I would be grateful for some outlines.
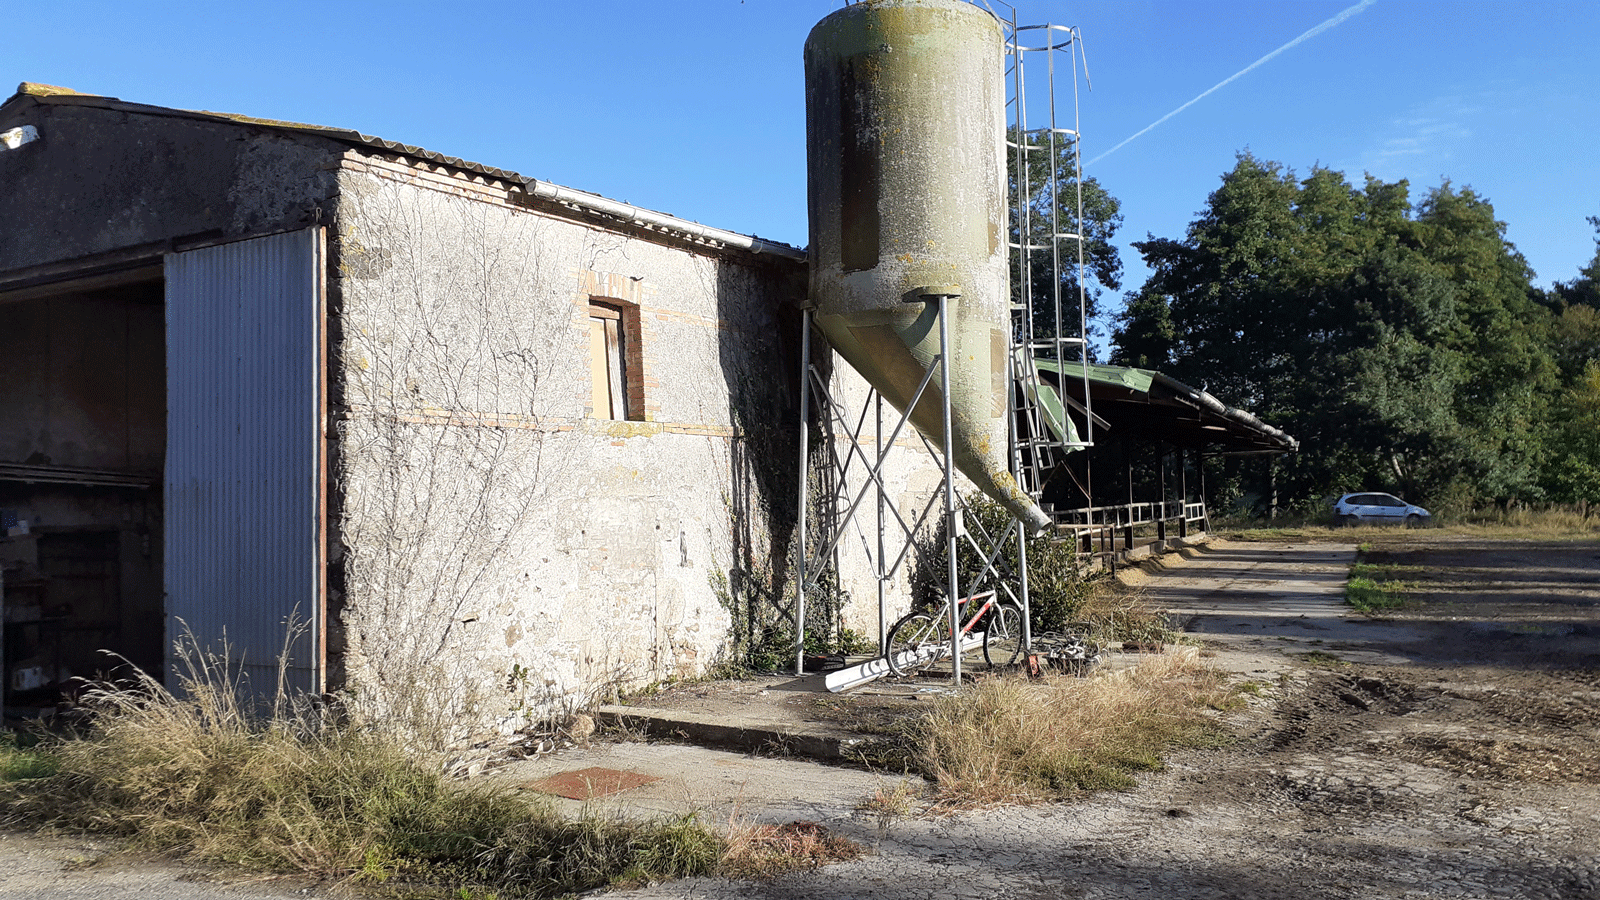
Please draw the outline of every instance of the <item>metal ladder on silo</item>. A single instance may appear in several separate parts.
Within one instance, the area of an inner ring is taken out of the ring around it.
[[[1011,344],[1013,471],[1023,489],[1039,502],[1046,481],[1070,452],[1092,446],[1095,428],[1104,424],[1093,414],[1088,382],[1089,347],[1087,337],[1081,155],[1079,149],[1077,74],[1081,65],[1087,72],[1077,28],[1057,25],[1019,26],[1012,20],[1008,42],[1008,166],[1011,189],[1011,249],[1015,254]],[[1029,124],[1028,57],[1044,53],[1044,84],[1045,125]],[[1058,115],[1057,73],[1063,60],[1072,84],[1072,128],[1062,127]],[[1076,265],[1076,297],[1063,297],[1063,277],[1066,265]],[[1073,400],[1064,388],[1068,377],[1081,379],[1083,403]],[[1035,276],[1048,271],[1049,297],[1034,296]],[[1055,189],[1067,178],[1073,188],[1067,209]],[[1040,358],[1055,372],[1055,386],[1040,376]],[[1070,406],[1084,422],[1081,431],[1067,410]],[[1039,211],[1037,195],[1042,189],[1047,210]]]

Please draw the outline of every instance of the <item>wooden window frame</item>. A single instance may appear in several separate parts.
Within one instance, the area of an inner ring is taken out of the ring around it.
[[[619,421],[643,421],[645,408],[642,384],[642,355],[639,348],[640,326],[638,309],[635,305],[609,298],[591,298],[588,307],[590,373],[591,378],[590,417]]]

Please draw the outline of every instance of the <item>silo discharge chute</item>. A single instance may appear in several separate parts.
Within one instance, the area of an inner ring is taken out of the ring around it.
[[[1008,413],[1010,326],[1008,270],[1005,130],[1004,41],[1001,25],[991,14],[962,0],[864,0],[829,15],[813,29],[805,45],[812,304],[815,322],[837,351],[887,400],[905,413],[940,349],[937,294],[951,295],[948,306],[952,462],[974,485],[1002,504],[1033,532],[1051,522],[1011,475]],[[936,375],[909,413],[911,422],[934,443],[943,442],[943,385]]]

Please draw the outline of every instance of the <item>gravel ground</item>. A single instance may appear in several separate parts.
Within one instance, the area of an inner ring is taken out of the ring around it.
[[[920,898],[932,896],[1038,898],[1600,898],[1600,571],[1600,541],[1508,540],[1426,533],[1373,536],[1369,556],[1401,566],[1418,602],[1381,620],[1355,616],[1337,602],[1353,545],[1216,542],[1149,576],[1137,590],[1173,609],[1215,663],[1258,686],[1247,707],[1230,715],[1241,740],[1228,749],[1180,754],[1133,790],[1073,802],[900,819],[883,826],[851,808],[846,790],[807,814],[874,849],[860,860],[764,881],[693,879],[617,894],[628,898]],[[0,844],[0,900],[24,897],[305,897],[323,889],[295,884],[197,885],[190,871],[111,856],[103,845],[6,835]],[[802,785],[833,770],[858,780],[862,773],[813,767],[796,779]]]

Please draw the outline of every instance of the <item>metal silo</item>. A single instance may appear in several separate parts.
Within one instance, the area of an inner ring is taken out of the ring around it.
[[[951,434],[953,463],[982,491],[1000,502],[1033,531],[1045,527],[1050,520],[1018,486],[1008,465],[1009,311],[1005,161],[1004,43],[1000,23],[987,12],[962,0],[865,0],[832,13],[812,29],[805,46],[812,305],[815,322],[840,354],[888,400],[905,412],[939,348],[938,306],[922,299],[935,294],[958,295],[949,303]],[[936,378],[911,412],[911,422],[936,444],[944,439],[942,387]]]

